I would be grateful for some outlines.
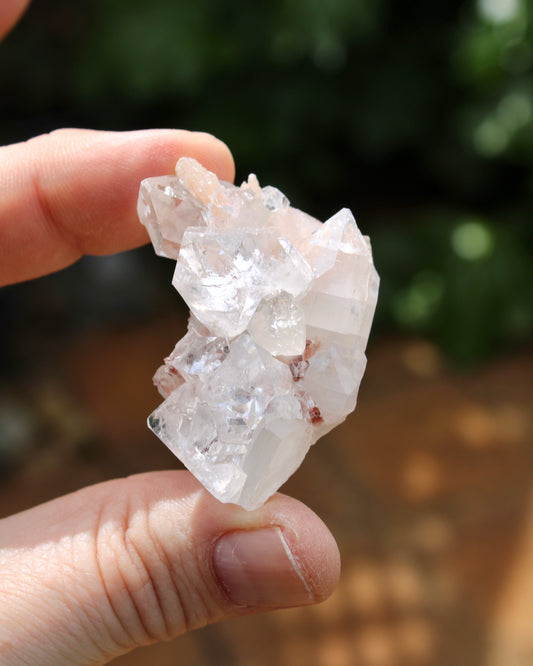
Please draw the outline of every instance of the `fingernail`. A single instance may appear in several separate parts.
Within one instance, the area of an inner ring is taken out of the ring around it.
[[[213,566],[216,576],[229,599],[235,604],[241,606],[270,607],[284,607],[309,604],[314,601],[310,588],[291,552],[279,526],[256,530],[231,532],[224,535],[216,543],[213,554]]]

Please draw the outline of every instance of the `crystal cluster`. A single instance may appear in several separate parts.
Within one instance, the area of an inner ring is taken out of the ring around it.
[[[224,182],[190,158],[181,158],[176,165],[176,176],[152,177],[141,182],[138,206],[138,216],[147,229],[157,254],[177,261],[172,283],[191,310],[187,332],[154,375],[154,382],[165,400],[148,418],[149,426],[217,499],[253,509],[262,505],[299,466],[312,443],[345,419],[353,409],[366,362],[365,349],[377,300],[379,278],[373,265],[369,239],[362,236],[350,211],[345,208],[323,223],[294,208],[280,191],[270,186],[261,188],[253,173],[240,187]]]

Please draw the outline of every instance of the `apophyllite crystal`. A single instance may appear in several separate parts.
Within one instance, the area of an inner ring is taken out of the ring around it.
[[[362,236],[350,211],[345,208],[323,223],[289,206],[287,198],[274,187],[261,187],[253,174],[239,187],[220,181],[192,158],[181,158],[176,165],[176,175],[145,179],[141,184],[138,206],[139,219],[146,226],[157,254],[177,261],[172,283],[191,309],[188,331],[154,375],[154,382],[165,400],[148,418],[149,426],[217,499],[253,509],[262,505],[299,466],[312,443],[344,420],[353,409],[366,362],[365,350],[377,300],[379,278],[373,265],[369,238]]]

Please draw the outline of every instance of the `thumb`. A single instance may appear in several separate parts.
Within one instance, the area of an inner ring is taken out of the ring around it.
[[[315,603],[328,597],[339,577],[339,554],[333,538],[318,516],[295,500],[278,494],[257,511],[247,512],[235,505],[223,505],[206,492],[188,472],[154,472],[96,485],[0,521],[0,662],[12,664],[92,664],[105,662],[138,646],[172,638],[188,630],[232,616],[276,608]]]

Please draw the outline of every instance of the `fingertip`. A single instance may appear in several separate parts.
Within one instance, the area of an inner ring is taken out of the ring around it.
[[[213,135],[205,132],[176,129],[151,129],[126,132],[110,132],[104,133],[108,136],[114,136],[117,144],[126,143],[135,156],[137,162],[144,162],[145,168],[151,167],[152,171],[144,177],[173,174],[175,165],[181,156],[193,157],[209,170],[215,173],[220,179],[233,182],[235,174],[235,167],[232,153],[224,142]]]
[[[211,171],[215,172],[220,179],[233,183],[235,176],[235,165],[233,156],[227,144],[213,135],[205,132],[194,132],[195,137],[205,146],[206,152],[206,159],[202,164]]]

